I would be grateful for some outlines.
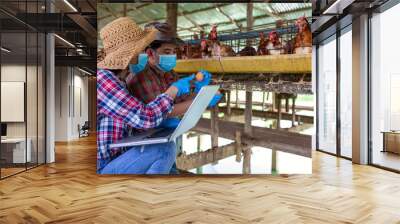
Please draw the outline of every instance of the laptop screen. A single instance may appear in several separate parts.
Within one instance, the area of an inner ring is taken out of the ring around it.
[[[175,130],[170,139],[174,139],[179,136],[188,131],[195,126],[201,117],[203,113],[214,96],[218,90],[219,89],[219,85],[209,85],[203,87],[196,96],[192,103],[189,107],[178,126]]]

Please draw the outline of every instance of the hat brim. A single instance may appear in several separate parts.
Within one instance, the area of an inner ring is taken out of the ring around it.
[[[97,63],[97,68],[104,69],[126,69],[133,57],[137,57],[141,52],[143,52],[148,45],[155,40],[156,35],[158,31],[155,29],[145,29],[143,37],[137,41],[133,41],[122,44],[116,50],[111,52],[107,52],[105,56],[102,60]]]

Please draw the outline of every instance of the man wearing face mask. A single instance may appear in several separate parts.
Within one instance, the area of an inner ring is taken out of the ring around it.
[[[173,31],[171,26],[167,23],[153,22],[145,26],[146,29],[155,28],[159,31],[156,36],[155,40],[146,48],[145,53],[139,56],[138,64],[135,68],[131,67],[129,72],[137,74],[135,76],[129,75],[126,81],[127,83],[127,87],[134,96],[140,99],[145,103],[149,102],[155,99],[155,97],[169,88],[172,83],[178,80],[178,75],[172,70],[176,65],[176,50],[177,46],[184,43],[183,41],[176,37],[176,35]],[[180,119],[176,117],[170,117],[162,122],[161,127],[174,128],[179,124]],[[206,71],[202,71],[205,77],[203,81],[196,83],[195,93],[198,93],[202,86],[208,85],[211,80],[211,74]],[[193,97],[194,96],[185,95],[175,99],[175,103],[184,102],[191,102]],[[215,106],[221,98],[222,94],[217,94],[209,105],[211,106]],[[180,145],[181,138],[177,138],[177,145]],[[179,106],[174,109],[180,110]],[[175,173],[173,169],[171,172]]]
[[[173,82],[177,80],[177,74],[172,70],[176,65],[176,46],[184,42],[175,36],[169,24],[165,23],[156,22],[145,25],[145,28],[155,28],[159,31],[155,39],[139,57],[137,69],[131,68],[131,73],[135,72],[137,75],[133,76],[129,76],[127,82],[128,88],[133,94],[145,103],[150,101],[156,97],[161,92],[165,91]],[[182,99],[177,99],[176,102],[182,101]]]

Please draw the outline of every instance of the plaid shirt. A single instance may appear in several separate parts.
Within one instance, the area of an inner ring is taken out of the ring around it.
[[[151,66],[147,66],[143,71],[136,75],[129,74],[129,78],[127,80],[127,87],[132,94],[139,99],[146,103],[150,102],[154,99],[160,94],[164,92],[169,88],[171,84],[178,80],[177,74],[173,71],[164,73],[155,68]],[[182,100],[177,98],[175,102],[179,102]]]
[[[160,94],[152,101],[147,104],[144,104],[136,98],[131,95],[120,80],[110,71],[101,69],[97,71],[97,146],[98,150],[97,157],[98,161],[97,166],[98,171],[104,168],[110,161],[127,150],[124,148],[109,148],[109,144],[127,136],[135,129],[146,129],[158,126],[162,121],[173,109],[173,100],[168,94]]]

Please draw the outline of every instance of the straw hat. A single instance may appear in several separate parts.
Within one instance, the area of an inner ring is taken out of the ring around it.
[[[137,57],[150,43],[154,41],[157,31],[156,29],[152,28],[145,29],[144,31],[131,19],[127,17],[121,17],[107,24],[100,32],[100,38],[103,40],[104,54],[98,59],[97,68],[116,69],[125,69],[128,65],[132,58]]]

